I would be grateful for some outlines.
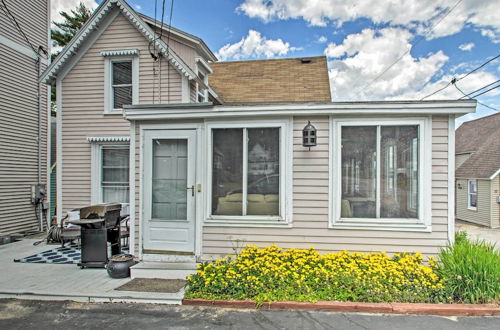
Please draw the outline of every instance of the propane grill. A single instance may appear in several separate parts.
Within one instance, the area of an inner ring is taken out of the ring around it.
[[[104,268],[109,258],[113,255],[121,253],[120,234],[120,218],[121,204],[117,203],[109,203],[107,204],[99,204],[86,207],[80,209],[80,219],[76,220],[71,220],[68,222],[81,226],[81,261],[78,265],[82,268],[88,267],[91,268]]]

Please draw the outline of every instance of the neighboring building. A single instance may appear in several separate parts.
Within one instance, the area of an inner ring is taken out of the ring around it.
[[[47,184],[48,125],[50,114],[48,110],[48,85],[38,83],[39,76],[46,69],[49,50],[50,20],[50,6],[48,0],[5,0],[0,3],[0,149],[0,237],[4,234],[31,232],[40,230],[44,220],[41,210],[48,205],[32,204],[32,187],[36,184]]]
[[[314,245],[321,252],[345,250],[401,252],[418,251],[435,255],[454,235],[454,165],[453,145],[455,116],[475,111],[475,101],[383,102],[331,102],[326,57],[216,63],[217,59],[201,39],[173,28],[167,45],[169,28],[165,27],[162,38],[155,37],[155,21],[137,13],[122,0],[106,0],[101,4],[88,22],[46,71],[42,80],[57,87],[58,116],[58,218],[67,211],[87,204],[112,201],[130,202],[132,252],[143,261],[202,260],[233,253],[244,244],[268,245],[274,243],[286,248],[307,248]],[[310,150],[302,145],[302,130],[309,120],[317,128],[317,145]],[[148,50],[156,48],[162,54],[156,62]]]
[[[463,123],[456,131],[456,218],[462,220],[494,228],[500,228],[500,113]]]

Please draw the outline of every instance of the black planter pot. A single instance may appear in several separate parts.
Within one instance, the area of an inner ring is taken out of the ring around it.
[[[107,272],[111,278],[125,278],[130,276],[130,267],[134,265],[135,263],[132,255],[128,254],[120,254],[112,257],[109,261],[107,265]]]

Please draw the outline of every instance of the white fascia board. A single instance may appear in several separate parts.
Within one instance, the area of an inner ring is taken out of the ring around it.
[[[492,176],[491,175],[489,179],[492,180],[500,173],[500,167]]]
[[[200,57],[196,57],[196,62],[203,66],[206,71],[210,74],[214,73],[213,72],[212,68],[210,66],[204,59]]]
[[[185,75],[189,80],[196,79],[195,73],[161,40],[155,37],[155,33],[152,30],[124,0],[106,0],[97,8],[92,16],[82,28],[40,77],[40,82],[45,83],[50,83],[73,55],[77,54],[81,45],[89,36],[93,31],[99,28],[100,23],[110,10],[116,5],[124,16],[150,41],[154,41],[157,47],[160,51],[171,64],[181,75]]]
[[[293,115],[300,116],[323,115],[412,115],[446,115],[460,113],[466,114],[475,111],[475,101],[471,102],[444,102],[440,103],[432,102],[428,103],[422,102],[408,103],[380,102],[313,104],[292,104],[270,105],[234,106],[215,106],[207,108],[198,109],[194,107],[188,108],[176,109],[172,107],[167,107],[163,108],[156,106],[150,109],[146,106],[139,106],[135,108],[126,108],[124,111],[124,117],[131,120],[146,119],[210,118],[219,117],[238,117],[265,116],[276,116]]]

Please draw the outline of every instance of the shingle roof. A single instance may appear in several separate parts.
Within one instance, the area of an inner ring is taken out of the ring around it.
[[[214,72],[209,77],[209,84],[226,103],[281,102],[330,102],[331,98],[326,57],[317,57],[259,60],[209,63]]]
[[[456,177],[461,178],[489,178],[499,170],[500,166],[500,113],[464,123],[456,130],[456,153],[466,153],[470,152],[474,154],[462,164],[456,171]]]

